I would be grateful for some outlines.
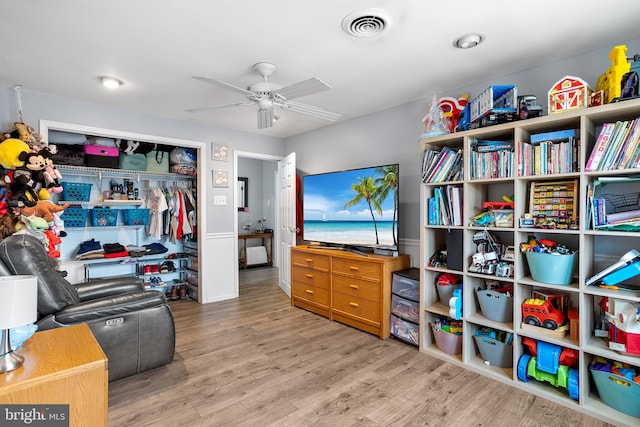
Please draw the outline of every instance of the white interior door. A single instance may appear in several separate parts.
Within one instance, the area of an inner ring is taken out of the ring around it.
[[[279,185],[279,208],[280,212],[279,237],[279,258],[281,262],[279,270],[279,284],[281,289],[289,296],[291,296],[291,283],[290,248],[296,244],[296,164],[295,153],[292,153],[277,163],[278,167],[280,180]]]

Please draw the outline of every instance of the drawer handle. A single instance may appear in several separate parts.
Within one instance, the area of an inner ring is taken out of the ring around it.
[[[309,258],[307,258],[304,260],[308,263],[313,263],[313,259]]]
[[[359,286],[358,285],[354,285],[353,284],[349,285],[350,288],[355,290],[359,290]]]
[[[307,289],[306,292],[307,293],[311,295],[315,294],[314,293],[313,290],[311,290]]]
[[[349,305],[356,308],[359,307],[359,304],[354,302],[350,302]]]
[[[310,279],[313,279],[314,276],[311,274],[306,274],[305,276]]]
[[[355,271],[359,271],[359,268],[355,266],[352,266],[351,265],[350,270]]]

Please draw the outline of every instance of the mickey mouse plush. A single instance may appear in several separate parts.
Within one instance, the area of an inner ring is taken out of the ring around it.
[[[22,166],[16,168],[13,174],[13,181],[10,185],[11,194],[9,206],[14,207],[19,207],[23,206],[34,207],[39,199],[36,187],[44,181],[43,171],[46,166],[46,162],[44,158],[41,154],[32,152],[21,152],[17,158],[24,163]]]

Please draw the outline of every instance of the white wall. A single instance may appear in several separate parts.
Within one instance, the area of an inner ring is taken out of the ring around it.
[[[207,143],[205,181],[207,185],[206,200],[212,200],[214,194],[226,195],[230,202],[225,206],[211,206],[208,210],[208,217],[203,220],[207,233],[226,232],[233,232],[233,199],[236,187],[232,185],[227,188],[212,188],[212,169],[229,170],[229,176],[233,177],[233,149],[281,156],[283,151],[283,143],[282,139],[227,129],[201,125],[88,102],[75,99],[30,91],[22,88],[22,109],[25,123],[37,128],[40,119],[122,131],[176,138]],[[19,120],[15,90],[10,87],[0,87],[0,130],[7,131],[13,129],[13,122]],[[211,145],[213,141],[224,143],[230,147],[229,162],[213,161],[211,157]]]
[[[419,240],[419,187],[421,162],[418,140],[422,130],[421,119],[425,116],[430,99],[422,99],[366,116],[343,122],[290,138],[285,140],[285,153],[297,152],[297,169],[301,175],[396,162],[400,163],[400,244],[405,243],[412,248],[416,247],[412,240]],[[443,86],[441,92],[433,95],[457,97],[467,92],[471,99],[492,84],[517,84],[519,94],[535,94],[545,107],[546,115],[548,90],[565,75],[580,77],[595,89],[599,75],[605,72],[610,65],[609,53],[611,48],[596,50],[589,53],[510,75],[504,76],[497,72],[495,78],[465,87],[452,88]],[[627,57],[640,52],[640,39],[620,43],[628,46]],[[473,65],[469,66],[469,81],[473,80]]]

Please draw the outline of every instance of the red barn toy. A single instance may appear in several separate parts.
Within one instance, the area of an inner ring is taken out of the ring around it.
[[[589,104],[589,100],[592,94],[592,90],[585,81],[577,77],[566,76],[554,84],[548,93],[549,107],[548,109],[549,113],[559,113],[579,109],[587,108]]]

